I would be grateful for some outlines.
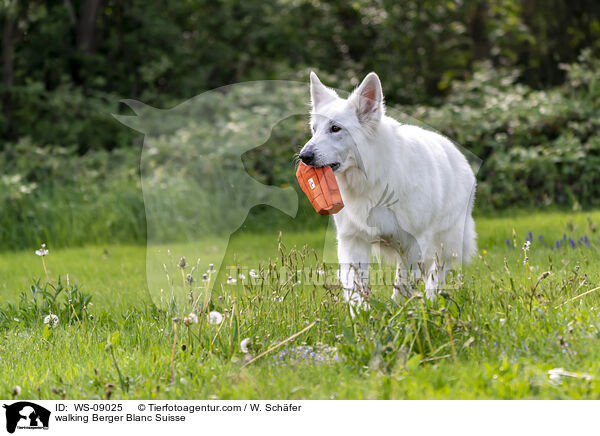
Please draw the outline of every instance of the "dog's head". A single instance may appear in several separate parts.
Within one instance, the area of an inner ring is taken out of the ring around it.
[[[361,166],[360,148],[366,145],[370,136],[375,134],[384,113],[384,108],[382,88],[378,76],[372,72],[368,74],[358,88],[346,99],[340,98],[335,91],[323,85],[315,73],[311,71],[310,80],[310,90],[312,107],[310,125],[313,136],[304,146],[301,151],[299,157],[305,164],[317,167],[331,166],[333,170],[342,172],[348,169]]]

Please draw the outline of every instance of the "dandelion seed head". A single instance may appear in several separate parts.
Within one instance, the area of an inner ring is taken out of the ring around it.
[[[184,317],[183,321],[184,325],[188,326],[193,324],[197,324],[198,322],[198,316],[194,313],[193,312]]]
[[[40,249],[36,250],[35,253],[37,255],[41,257],[48,255],[49,252],[47,248],[46,249],[46,244],[42,244]]]
[[[221,324],[224,318],[222,314],[216,311],[211,311],[209,314],[209,320],[211,324],[215,324],[216,325]]]
[[[51,313],[45,317],[44,320],[44,324],[46,324],[49,328],[53,329],[54,328],[58,325],[59,319],[57,315]]]
[[[246,354],[249,352],[248,347],[250,344],[250,339],[248,338],[244,338],[240,343],[240,349],[242,352],[242,353]]]

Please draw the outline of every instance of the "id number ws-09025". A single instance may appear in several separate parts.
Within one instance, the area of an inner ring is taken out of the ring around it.
[[[119,412],[123,411],[123,405],[118,403],[117,404],[109,403],[93,403],[91,404],[74,404],[75,411],[79,411],[86,412],[90,411],[97,412]]]

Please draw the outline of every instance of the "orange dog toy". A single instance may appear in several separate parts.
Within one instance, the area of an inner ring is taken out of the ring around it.
[[[296,174],[298,180],[301,188],[308,198],[316,211],[322,215],[334,214],[340,211],[344,206],[336,179],[332,170],[329,166],[320,168],[311,167],[300,162]]]

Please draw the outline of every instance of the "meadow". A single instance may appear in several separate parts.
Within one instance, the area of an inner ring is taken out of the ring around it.
[[[414,296],[399,303],[392,302],[390,285],[374,286],[369,309],[352,318],[335,281],[316,280],[333,267],[323,263],[321,248],[325,230],[307,231],[238,232],[232,239],[221,271],[211,271],[210,243],[200,247],[200,259],[180,259],[181,246],[171,246],[172,262],[157,272],[171,288],[159,297],[147,289],[146,245],[99,245],[54,250],[49,242],[49,254],[40,257],[32,250],[0,253],[0,384],[0,396],[27,399],[141,398],[296,399],[519,399],[600,398],[599,289],[600,212],[522,212],[494,217],[478,217],[479,256],[459,274],[452,274],[437,301],[424,300],[420,283]],[[283,281],[280,275],[282,268],[292,273]],[[50,313],[59,318],[54,328]]]

